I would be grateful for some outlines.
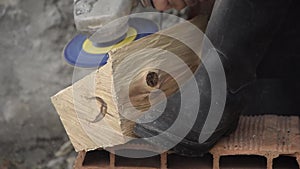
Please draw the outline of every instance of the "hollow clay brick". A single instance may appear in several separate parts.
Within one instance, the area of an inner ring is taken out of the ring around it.
[[[273,159],[283,155],[296,157],[296,158],[300,167],[300,132],[299,117],[295,116],[280,116],[266,115],[264,116],[245,116],[240,118],[239,124],[235,132],[228,136],[220,140],[210,151],[214,158],[214,169],[219,169],[219,160],[221,156],[240,155],[257,155],[262,156],[267,158],[267,169],[272,169],[273,163]]]
[[[241,155],[256,155],[266,157],[267,161],[267,169],[272,169],[273,163],[273,159],[282,155],[295,157],[300,167],[300,124],[299,117],[295,116],[281,116],[265,115],[263,116],[243,116],[241,117],[236,131],[220,140],[210,151],[213,156],[213,169],[219,169],[219,161],[222,156]],[[152,167],[138,167],[120,166],[116,166],[116,159],[115,154],[109,153],[109,158],[110,162],[105,166],[83,166],[83,162],[86,157],[86,152],[83,151],[79,153],[73,169],[76,169],[127,169],[156,169]],[[168,156],[172,152],[160,154],[160,167],[157,169],[167,169],[167,162]],[[125,149],[144,150],[155,150],[149,145],[137,145],[129,144]],[[199,166],[190,166],[194,164],[185,164],[187,168],[199,168]],[[111,151],[119,149],[115,147],[110,150]]]

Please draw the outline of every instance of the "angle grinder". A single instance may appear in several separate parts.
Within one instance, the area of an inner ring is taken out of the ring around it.
[[[76,36],[68,43],[64,49],[63,54],[66,61],[73,66],[84,68],[95,68],[100,67],[106,64],[109,57],[108,52],[114,49],[119,48],[141,38],[157,32],[159,29],[157,24],[150,20],[142,18],[128,16],[137,5],[141,3],[143,7],[154,7],[152,0],[74,0],[74,16],[76,27],[81,33]]]

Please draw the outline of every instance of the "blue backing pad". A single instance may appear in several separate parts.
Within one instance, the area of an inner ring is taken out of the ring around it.
[[[85,35],[80,34],[76,36],[67,44],[63,53],[64,53],[65,60],[70,64],[77,67],[88,68],[95,68],[100,67],[106,64],[109,57],[108,53],[98,54],[93,54],[85,52],[82,48],[83,44],[87,38],[87,36]],[[129,26],[134,28],[137,32],[137,36],[136,36],[135,40],[137,40],[144,37],[154,33],[158,31],[158,27],[153,21],[141,18],[131,18],[128,23],[129,23]]]

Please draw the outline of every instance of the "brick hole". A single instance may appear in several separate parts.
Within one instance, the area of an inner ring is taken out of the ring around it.
[[[187,157],[174,154],[169,154],[168,157],[168,169],[206,169],[212,169],[213,159],[212,155],[208,154],[207,154],[202,157]]]
[[[83,164],[84,167],[94,167],[92,166],[98,167],[102,167],[109,166],[109,161],[110,163],[109,156],[109,152],[108,152],[104,150],[96,150],[88,152],[87,151]]]
[[[234,168],[239,169],[246,169],[244,168],[251,169],[266,169],[267,165],[267,161],[265,157],[261,156],[253,155],[248,156],[244,155],[233,155],[231,156],[222,156],[220,159],[220,169]]]
[[[277,157],[279,158],[274,159],[273,164],[273,169],[299,169],[300,167],[300,166],[298,166],[297,162],[295,157],[281,156]]]
[[[145,158],[129,158],[121,156],[116,155],[115,160],[115,166],[118,167],[134,167],[138,168],[147,167],[159,168],[160,166],[160,155],[156,155],[155,153],[149,151],[133,150],[123,149],[125,150],[120,150],[116,151],[116,154],[122,154],[126,155],[127,154],[131,156],[135,156],[137,157],[142,155],[145,153],[151,153],[156,156]]]

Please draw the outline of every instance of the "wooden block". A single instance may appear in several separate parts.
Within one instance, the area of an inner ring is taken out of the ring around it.
[[[200,27],[204,28],[207,22],[207,17],[196,17],[192,22],[195,26],[191,27],[189,22],[185,22],[163,31],[136,41],[125,47],[110,52],[110,57],[107,64],[91,74],[80,80],[73,85],[55,95],[51,99],[58,113],[66,131],[76,151],[88,150],[93,150],[100,147],[106,148],[126,143],[135,137],[132,131],[135,124],[133,121],[141,116],[144,111],[148,110],[151,105],[160,101],[162,97],[159,95],[155,96],[150,102],[149,98],[151,93],[159,90],[164,92],[167,97],[178,91],[178,86],[174,78],[175,75],[178,81],[183,83],[189,79],[196,70],[200,64],[200,60],[198,56],[201,50],[202,37],[201,33],[195,36],[195,31]],[[167,58],[171,53],[176,55],[183,64],[171,61]],[[197,46],[196,51],[191,50],[186,44],[171,37],[176,37],[183,41],[192,45]],[[158,66],[170,68],[170,73],[154,68]],[[171,71],[174,75],[170,76]]]

